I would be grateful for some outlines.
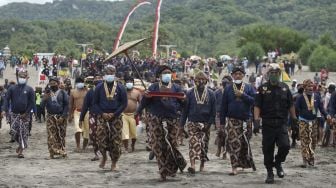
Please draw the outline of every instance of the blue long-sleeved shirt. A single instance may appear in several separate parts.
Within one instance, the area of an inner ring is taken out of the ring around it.
[[[336,113],[336,92],[333,92],[330,98],[328,106],[328,114],[333,117],[335,117]]]
[[[298,112],[299,118],[302,118],[306,120],[315,120],[317,117],[317,110],[318,110],[326,117],[327,115],[323,107],[323,106],[320,95],[318,94],[314,94],[314,108],[315,113],[313,115],[313,111],[309,111],[303,94],[299,96],[298,97],[296,100],[295,107]],[[308,96],[307,96],[310,103],[312,95]]]
[[[187,120],[191,122],[198,122],[214,124],[215,123],[216,109],[216,101],[215,94],[210,89],[206,89],[208,94],[205,104],[197,104],[196,98],[194,92],[195,88],[189,90],[186,95],[187,99],[187,100],[183,110],[181,120],[181,126],[184,126]]]
[[[179,109],[183,103],[181,100],[174,98],[169,98],[153,97],[149,98],[143,97],[139,106],[137,110],[138,113],[141,113],[144,108],[148,109],[148,112],[153,115],[160,117],[169,118],[176,118],[178,117],[178,113],[177,113]],[[153,83],[148,89],[148,91],[153,92],[160,92],[159,83]],[[180,86],[176,84],[172,84],[171,88],[171,92],[183,92]]]
[[[108,100],[105,91],[104,87],[104,83],[99,84],[95,89],[93,99],[93,104],[97,115],[101,115],[104,113],[113,113],[115,117],[119,117],[124,110],[127,106],[128,102],[127,96],[127,92],[124,86],[116,82],[113,84],[117,84],[115,93],[112,100]]]
[[[51,97],[49,97],[45,100],[44,98],[41,102],[41,107],[42,109],[46,109],[49,114],[56,114],[64,116],[62,117],[67,117],[69,112],[69,97],[66,92],[67,91],[61,90],[59,90],[55,93],[57,93],[56,100],[52,100],[54,99]]]
[[[252,117],[251,109],[254,104],[255,90],[250,84],[245,84],[244,90],[242,95],[240,99],[237,99],[235,93],[234,94],[233,84],[231,84],[224,89],[224,91],[222,99],[222,104],[220,114],[220,120],[221,124],[225,124],[225,120],[228,116],[228,118],[233,118],[241,120],[246,120]],[[237,88],[239,89],[238,85]]]
[[[6,96],[4,101],[3,110],[7,113],[9,109],[9,105],[11,107],[11,111],[16,114],[22,114],[24,113],[29,114],[35,103],[35,93],[33,89],[29,86],[25,84],[23,85],[19,84],[21,85],[16,85],[9,87],[8,92],[7,90]]]
[[[223,91],[222,89],[218,89],[215,91],[216,103],[216,112],[219,113],[220,113],[222,103]]]
[[[93,100],[94,96],[94,91],[95,89],[93,88],[89,90],[86,95],[84,99],[83,105],[82,107],[79,121],[84,121],[85,116],[88,111],[91,111],[89,112],[94,114],[98,113],[94,110]]]

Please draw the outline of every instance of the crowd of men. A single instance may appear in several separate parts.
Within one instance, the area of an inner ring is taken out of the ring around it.
[[[11,138],[18,143],[17,152],[18,158],[24,158],[24,151],[27,147],[32,123],[32,112],[36,112],[35,119],[40,122],[44,119],[47,127],[49,159],[67,157],[65,137],[68,122],[74,122],[75,129],[76,151],[81,153],[91,143],[94,149],[92,161],[100,160],[99,167],[104,169],[108,154],[112,162],[111,170],[115,171],[122,152],[134,152],[137,135],[136,126],[138,117],[146,124],[147,148],[150,152],[150,159],[156,158],[160,175],[160,180],[164,181],[169,177],[175,177],[178,170],[183,171],[188,164],[179,150],[179,145],[183,143],[183,137],[189,137],[189,154],[190,166],[186,170],[191,174],[196,174],[196,160],[200,161],[199,171],[203,171],[207,161],[211,126],[216,125],[216,143],[218,147],[217,156],[225,158],[229,153],[232,169],[230,175],[237,175],[240,168],[256,170],[250,144],[251,137],[262,129],[262,148],[264,156],[264,164],[267,171],[266,183],[274,183],[273,167],[278,177],[283,178],[285,174],[281,164],[285,161],[290,149],[289,131],[292,135],[292,147],[296,147],[296,139],[301,141],[302,167],[307,168],[315,165],[315,149],[318,142],[323,141],[323,146],[328,146],[330,139],[335,146],[336,134],[336,99],[335,84],[329,84],[328,91],[324,92],[309,78],[300,85],[294,81],[291,88],[280,80],[281,70],[278,63],[269,63],[264,73],[265,77],[256,88],[255,82],[246,83],[246,68],[235,64],[217,85],[212,83],[209,72],[200,70],[192,75],[189,80],[178,79],[175,73],[177,68],[173,61],[164,65],[146,61],[136,61],[135,67],[143,68],[142,75],[136,75],[131,63],[123,59],[116,59],[104,66],[89,66],[89,73],[75,78],[75,88],[71,89],[71,79],[61,81],[57,75],[49,76],[46,88],[36,87],[34,91],[27,83],[29,76],[26,68],[19,69],[17,75],[17,83],[13,82],[7,83],[0,88],[1,95],[2,117],[6,117],[10,127]],[[135,87],[135,77],[140,79],[143,75],[149,83],[148,90],[142,90]],[[275,146],[279,147],[278,152],[274,155]]]

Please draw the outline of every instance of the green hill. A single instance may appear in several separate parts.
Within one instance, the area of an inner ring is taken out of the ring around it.
[[[227,53],[237,53],[238,32],[242,27],[257,23],[286,26],[304,33],[310,38],[315,39],[320,35],[328,32],[335,36],[336,32],[336,2],[332,0],[206,0],[163,0],[159,43],[176,44],[179,52],[184,54],[217,55]],[[128,0],[117,2],[112,2],[81,0],[66,0],[40,5],[21,3],[13,3],[0,8],[0,46],[8,44],[18,52],[30,50],[49,51],[61,48],[64,43],[71,45],[80,42],[92,42],[106,50],[110,50],[119,27],[124,17],[135,2],[134,0]],[[123,42],[143,37],[150,37],[153,29],[156,0],[150,0],[154,4],[141,7],[132,17],[124,35]]]

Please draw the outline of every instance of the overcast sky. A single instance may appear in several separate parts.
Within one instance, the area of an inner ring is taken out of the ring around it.
[[[51,2],[54,0],[0,0],[0,6],[6,5],[6,4],[14,2],[25,2],[34,3],[43,4],[47,2]],[[116,0],[104,0],[107,1],[118,1]]]

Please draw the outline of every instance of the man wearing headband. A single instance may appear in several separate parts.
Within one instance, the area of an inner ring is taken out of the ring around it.
[[[137,114],[141,114],[144,108],[148,109],[148,121],[150,132],[151,139],[150,140],[150,146],[157,160],[159,168],[159,172],[161,177],[161,181],[166,181],[166,176],[175,176],[179,166],[178,166],[176,162],[176,158],[180,158],[182,163],[184,161],[183,157],[178,150],[177,147],[178,121],[177,123],[178,116],[177,112],[183,102],[183,100],[175,98],[161,97],[151,97],[146,93],[138,109],[137,110]],[[181,93],[182,89],[176,84],[172,83],[172,70],[169,66],[161,65],[158,70],[157,75],[160,79],[160,81],[151,85],[148,89],[148,91],[153,92],[166,92]]]
[[[262,143],[264,158],[264,164],[267,170],[267,177],[264,183],[271,184],[275,183],[274,182],[273,166],[276,168],[278,177],[283,178],[285,174],[282,167],[282,163],[286,160],[286,157],[289,152],[290,146],[288,132],[288,115],[289,111],[294,122],[297,122],[297,118],[295,112],[295,108],[293,104],[293,98],[289,88],[286,84],[280,81],[281,70],[279,65],[275,63],[271,63],[268,72],[268,81],[259,87],[257,93],[255,100],[254,115],[255,120],[254,125],[254,132],[255,134],[259,132],[261,118],[262,120]],[[278,154],[274,157],[275,144],[278,148]]]
[[[215,94],[216,98],[216,123],[217,135],[215,143],[217,144],[217,149],[216,156],[219,157],[220,157],[223,148],[223,159],[226,159],[226,147],[225,143],[226,139],[226,135],[225,133],[224,126],[220,126],[220,112],[222,103],[222,99],[224,90],[228,85],[232,84],[232,77],[228,75],[226,77],[225,75],[222,81],[221,86],[220,88],[216,90]]]
[[[222,105],[220,113],[220,123],[222,126],[226,126],[227,143],[226,144],[230,157],[232,169],[231,175],[237,175],[237,168],[252,168],[255,170],[252,154],[250,148],[249,141],[252,135],[252,114],[251,110],[254,103],[255,90],[252,85],[242,82],[245,74],[244,68],[239,66],[233,68],[231,75],[233,79],[233,84],[227,86],[223,93],[222,101]]]
[[[195,164],[196,160],[200,160],[200,171],[203,171],[205,162],[209,160],[207,156],[211,125],[215,123],[216,107],[216,99],[214,93],[209,89],[207,87],[208,78],[206,74],[201,72],[196,75],[195,80],[195,84],[196,86],[187,92],[186,97],[187,102],[184,109],[182,113],[181,122],[181,128],[187,123],[188,132],[189,136],[189,155],[191,166],[188,170],[190,174],[195,174]]]
[[[67,156],[65,144],[66,130],[66,123],[68,115],[69,109],[69,101],[67,93],[63,90],[59,88],[59,81],[57,77],[49,77],[49,84],[50,90],[47,90],[42,100],[41,105],[42,110],[47,109],[47,120],[46,122],[48,138],[48,148],[50,156],[50,159],[53,159],[55,155],[59,155],[65,158]]]
[[[107,152],[109,152],[110,157],[112,161],[111,170],[113,171],[117,170],[117,162],[119,159],[121,154],[122,130],[122,124],[121,115],[124,110],[127,106],[127,94],[126,90],[122,84],[118,83],[115,76],[116,70],[114,66],[109,65],[105,67],[104,83],[99,84],[95,89],[94,94],[93,102],[93,106],[96,111],[97,117],[97,140],[99,149],[103,157],[99,166],[99,167],[104,169],[107,158]]]
[[[74,119],[75,130],[76,150],[76,152],[80,152],[81,148],[80,146],[81,134],[82,132],[83,140],[83,148],[84,152],[87,146],[89,137],[89,133],[88,116],[86,117],[86,121],[85,121],[80,125],[83,127],[80,127],[79,119],[80,117],[81,108],[82,108],[85,96],[88,90],[85,88],[84,79],[79,77],[80,78],[76,78],[75,83],[76,89],[71,90],[69,101],[69,114],[70,114],[69,118],[69,122],[73,121]]]
[[[308,164],[310,166],[314,166],[315,162],[314,158],[315,150],[317,144],[318,138],[318,128],[317,115],[318,109],[322,115],[326,118],[331,119],[326,113],[323,106],[320,95],[313,92],[314,83],[309,79],[303,81],[304,93],[296,98],[296,103],[295,105],[299,115],[299,132],[301,144],[301,152],[303,160],[302,168],[306,168]]]
[[[99,160],[98,152],[97,137],[97,120],[96,122],[97,117],[95,109],[93,105],[93,97],[95,89],[96,88],[98,84],[102,83],[102,76],[100,75],[96,75],[93,80],[92,86],[85,96],[80,116],[79,121],[79,125],[81,129],[82,127],[86,117],[88,114],[88,122],[90,131],[89,132],[89,136],[93,146],[95,156],[91,160],[91,161],[95,161]],[[89,114],[86,113],[89,111]]]
[[[18,73],[18,84],[13,86],[9,87],[4,101],[2,116],[9,112],[9,107],[10,105],[12,114],[11,119],[11,128],[10,133],[14,139],[19,145],[16,150],[17,155],[18,153],[18,158],[24,158],[23,150],[27,148],[28,144],[29,127],[30,115],[31,111],[35,104],[35,94],[33,88],[27,85],[28,76],[28,72],[25,70],[20,70]]]

